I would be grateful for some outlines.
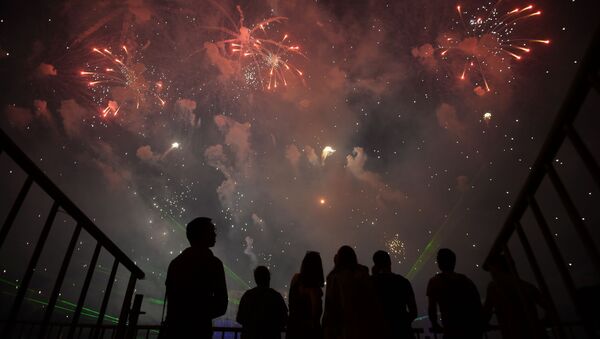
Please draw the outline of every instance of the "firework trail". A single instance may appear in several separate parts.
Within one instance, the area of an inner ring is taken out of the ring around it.
[[[207,28],[219,31],[226,34],[228,38],[215,42],[223,55],[228,58],[237,60],[241,66],[245,80],[250,84],[258,80],[263,88],[267,90],[274,90],[281,86],[288,86],[287,74],[293,74],[301,78],[303,77],[303,72],[288,60],[294,55],[306,57],[300,50],[300,46],[289,44],[289,35],[285,33],[281,39],[271,38],[268,30],[270,25],[287,21],[286,17],[277,16],[268,18],[249,27],[245,26],[245,19],[244,14],[240,6],[236,6],[239,17],[239,23],[235,22],[229,13],[217,3],[213,3],[219,10],[223,12],[233,28],[229,28],[225,26]]]
[[[141,104],[145,103],[149,97],[153,98],[160,106],[164,106],[167,102],[162,98],[163,86],[163,81],[158,81],[151,85],[144,77],[145,68],[142,64],[136,63],[126,46],[121,47],[122,54],[117,54],[106,48],[93,48],[92,53],[97,57],[86,66],[87,70],[81,71],[80,75],[87,80],[87,85],[92,92],[94,101],[104,107],[101,111],[102,117],[115,116],[121,111],[122,104],[110,97],[113,91],[113,86],[126,88],[131,91],[135,101],[136,109],[139,109]]]
[[[511,67],[511,60],[521,60],[525,54],[532,51],[531,45],[536,43],[549,44],[550,40],[519,38],[515,36],[518,27],[522,22],[534,17],[540,16],[542,12],[531,5],[503,12],[498,7],[502,1],[498,1],[494,4],[490,3],[479,7],[471,14],[457,4],[458,19],[457,24],[461,33],[457,34],[445,34],[438,41],[439,54],[443,59],[447,60],[457,54],[464,59],[464,64],[460,73],[459,80],[466,80],[469,73],[475,72],[482,83],[483,87],[476,83],[475,93],[482,95],[486,92],[490,92],[491,88],[486,74],[492,73],[496,75],[503,72],[508,72]]]
[[[163,159],[174,150],[179,149],[181,146],[179,142],[173,142],[169,148],[161,155],[160,155],[159,159]]]

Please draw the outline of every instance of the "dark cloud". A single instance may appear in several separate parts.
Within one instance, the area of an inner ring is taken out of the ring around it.
[[[41,76],[57,76],[58,74],[58,72],[54,66],[50,64],[45,63],[41,63],[38,67],[38,74]]]
[[[160,155],[154,153],[149,145],[139,147],[136,151],[136,156],[141,160],[146,161],[150,161],[150,162],[159,160],[160,159]]]
[[[434,49],[432,45],[427,43],[417,47],[412,48],[411,52],[412,56],[418,59],[420,63],[424,65],[430,69],[432,69],[438,64],[434,56]]]
[[[26,129],[29,124],[33,121],[34,116],[30,109],[16,106],[17,105],[7,105],[4,111],[8,120],[9,124],[21,130]]]
[[[457,114],[456,108],[451,105],[446,103],[442,103],[436,110],[436,115],[439,126],[443,128],[456,135],[462,135],[465,130],[465,126],[460,120]]]
[[[67,136],[73,138],[82,137],[82,132],[85,125],[86,117],[90,116],[90,113],[76,102],[76,101],[72,99],[62,101],[58,111],[62,119],[63,128]]]

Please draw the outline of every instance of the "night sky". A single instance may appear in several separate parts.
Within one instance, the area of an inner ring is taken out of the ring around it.
[[[72,1],[4,1],[0,7],[0,126],[77,205],[147,274],[136,291],[145,295],[143,322],[159,320],[167,264],[186,247],[185,224],[196,216],[211,216],[217,226],[217,244],[213,251],[226,264],[230,303],[226,317],[233,318],[240,295],[252,285],[252,268],[263,263],[272,270],[272,286],[284,293],[306,250],[320,251],[327,273],[333,265],[333,255],[343,243],[355,248],[361,263],[370,267],[372,253],[380,248],[391,252],[394,270],[412,279],[421,315],[425,314],[425,286],[436,270],[435,254],[441,246],[454,249],[458,257],[457,271],[467,274],[477,283],[483,298],[489,275],[480,268],[537,155],[596,25],[600,2],[592,0],[499,1],[464,0],[459,3],[444,0],[354,1],[230,1],[156,0]],[[33,189],[0,256],[1,313],[5,313],[52,202],[37,188]],[[46,301],[75,222],[61,212],[30,287],[29,302],[23,317],[39,317],[36,307]],[[579,246],[572,245],[571,225],[545,182],[539,199],[558,241],[567,249],[564,256],[583,285],[589,272]],[[599,193],[588,177],[573,174],[581,166],[565,148],[555,162],[590,225],[598,225],[598,211],[590,202]],[[76,302],[95,242],[83,234],[61,293],[62,309],[55,319],[69,317],[68,302]],[[0,218],[4,218],[26,175],[3,154],[0,158]],[[90,319],[100,303],[112,260],[103,252],[87,303]],[[597,98],[585,108],[576,124],[597,156],[600,146],[592,123],[598,123]],[[121,269],[109,314],[118,315],[118,300],[129,276]]]

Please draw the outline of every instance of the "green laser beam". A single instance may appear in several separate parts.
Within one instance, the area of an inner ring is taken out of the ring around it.
[[[74,313],[77,306],[76,304],[71,302],[64,299],[59,298],[56,303],[55,308],[67,312]],[[82,307],[81,314],[88,317],[98,319],[100,312],[87,307]],[[24,299],[27,301],[41,305],[48,306],[48,300],[40,299],[35,298],[31,296],[26,296]],[[18,288],[18,284],[2,278],[0,278],[0,282],[1,282],[12,287]],[[114,323],[118,323],[118,318],[107,314],[104,315],[105,319],[109,321]],[[14,297],[17,294],[7,291],[3,291],[3,294],[9,295]],[[29,287],[26,291],[30,294],[36,294],[37,292]]]
[[[238,282],[244,287],[247,289],[248,289],[252,288],[242,279],[232,270],[227,266],[228,265],[223,264],[226,274],[228,275]]]
[[[465,193],[463,192],[460,197],[454,205],[446,219],[432,237],[423,251],[412,266],[408,273],[406,274],[406,278],[412,281],[421,270],[426,263],[431,259],[439,248],[443,237],[448,227],[455,224],[453,216],[464,199]],[[477,172],[469,184],[472,185],[478,178],[482,172],[484,165],[482,165]]]
[[[249,289],[251,288],[246,282],[229,267],[225,264],[223,264],[226,274],[233,279],[241,284],[244,288]],[[186,230],[185,226],[173,217],[169,215],[163,215],[167,220],[168,218],[167,222],[169,222],[181,231],[185,232]]]

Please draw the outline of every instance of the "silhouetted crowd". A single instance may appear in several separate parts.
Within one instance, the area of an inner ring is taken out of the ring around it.
[[[285,330],[287,339],[324,339],[415,338],[411,323],[417,318],[417,307],[413,290],[409,280],[391,271],[391,259],[387,251],[374,252],[371,276],[366,266],[359,264],[355,251],[350,246],[341,246],[334,257],[334,267],[325,279],[320,253],[308,251],[302,261],[300,272],[293,276],[288,290],[289,309],[280,293],[270,287],[270,272],[266,266],[258,266],[254,271],[256,287],[245,292],[240,300],[236,321],[243,326],[242,339],[279,339]],[[505,338],[545,338],[544,329],[537,316],[537,306],[547,308],[538,290],[532,284],[512,278],[506,258],[499,257],[492,261],[494,280],[488,287],[487,298],[484,304],[474,283],[465,275],[454,272],[456,256],[450,249],[439,249],[436,260],[441,272],[432,277],[427,285],[428,315],[434,332],[443,333],[445,339],[462,339],[481,338],[494,312]],[[161,332],[161,338],[212,338],[212,320],[226,313],[228,300],[223,263],[209,250],[216,242],[215,227],[210,218],[193,219],[187,226],[186,233],[191,246],[174,259],[169,266],[166,283],[167,317]]]

